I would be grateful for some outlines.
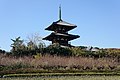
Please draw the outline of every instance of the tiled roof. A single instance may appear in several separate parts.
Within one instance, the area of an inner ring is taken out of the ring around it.
[[[57,33],[53,33],[55,32],[52,33],[46,37],[42,39],[47,40],[49,40],[51,36],[52,37],[55,38],[55,36],[61,36],[62,38],[62,36],[70,39],[71,40],[81,37],[78,35],[67,34]]]
[[[76,26],[76,25],[66,22],[62,20],[58,20],[60,21],[54,22],[54,23],[59,25],[70,26]]]
[[[48,27],[44,30],[49,30],[54,31],[56,28],[61,27],[65,27],[65,31],[68,31],[78,26],[75,25],[67,22],[66,22],[62,20],[57,20],[59,21],[54,22]],[[60,26],[59,27],[59,25],[60,25]]]

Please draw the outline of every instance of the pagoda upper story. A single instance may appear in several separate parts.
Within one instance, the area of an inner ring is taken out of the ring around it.
[[[78,27],[76,25],[72,24],[71,24],[60,19],[60,20],[57,21],[52,23],[50,26],[45,29],[46,30],[58,32],[62,33],[66,33],[70,30],[75,29],[73,28]]]
[[[44,38],[43,39],[43,40],[47,40],[52,41],[52,44],[57,43],[61,44],[59,45],[67,46],[71,46],[68,42],[68,41],[81,37],[78,35],[67,34],[69,33],[67,32],[77,27],[76,25],[66,22],[61,19],[61,7],[59,7],[59,20],[55,22],[53,22],[50,26],[45,29],[45,30],[54,31],[52,33]]]

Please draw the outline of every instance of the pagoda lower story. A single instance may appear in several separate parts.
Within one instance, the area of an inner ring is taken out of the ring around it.
[[[74,35],[63,33],[65,34],[60,33],[56,33],[54,32],[52,33],[46,37],[44,38],[43,39],[43,40],[47,40],[52,41],[52,44],[57,43],[61,44],[59,45],[67,46],[71,46],[69,43],[69,41],[80,37],[78,35]]]
[[[68,30],[69,31],[77,27],[76,25],[66,22],[61,19],[61,8],[60,6],[59,12],[60,16],[58,21],[54,22],[48,27],[44,30],[54,31],[52,33],[44,38],[43,39],[43,40],[47,40],[52,41],[52,44],[57,43],[58,43],[63,46],[71,46],[69,43],[69,41],[73,40],[80,37],[81,36],[77,35],[68,34]]]

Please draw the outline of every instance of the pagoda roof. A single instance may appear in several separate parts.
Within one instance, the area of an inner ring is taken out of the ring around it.
[[[77,26],[75,25],[62,20],[58,20],[60,21],[54,22],[54,23],[59,25],[68,26]]]
[[[45,29],[46,30],[54,31],[55,29],[62,26],[66,28],[67,32],[68,31],[78,26],[75,25],[70,23],[69,23],[60,19],[60,20],[57,21],[52,23],[50,26]]]
[[[69,34],[65,33],[67,34],[57,33],[54,32],[52,33],[46,37],[44,38],[43,39],[43,40],[47,40],[52,41],[54,39],[52,38],[63,37],[68,39],[68,41],[81,37],[79,35],[75,35]]]

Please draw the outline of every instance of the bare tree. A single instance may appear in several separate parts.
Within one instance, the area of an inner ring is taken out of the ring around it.
[[[31,48],[39,48],[37,49],[45,48],[46,47],[44,42],[42,41],[42,37],[39,37],[41,36],[37,33],[33,33],[35,34],[28,35],[27,38],[28,39],[27,42],[27,46]]]

